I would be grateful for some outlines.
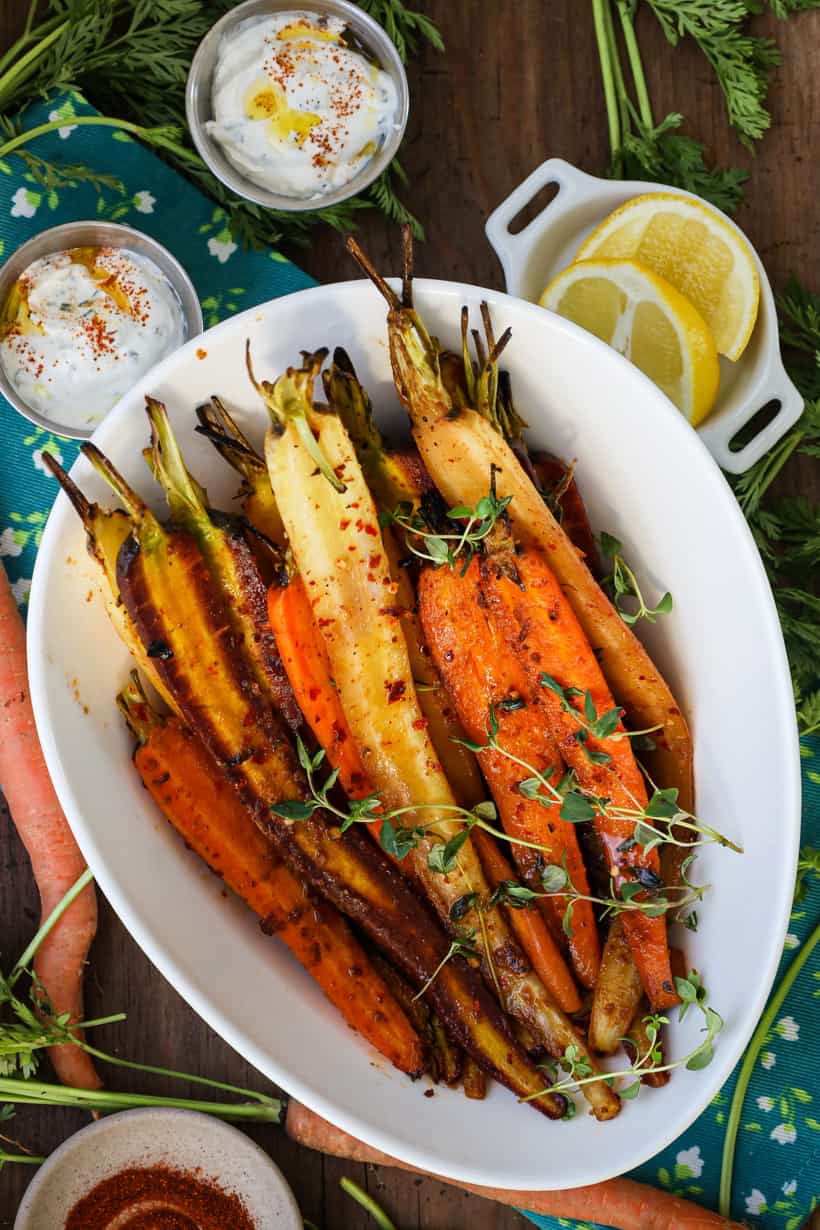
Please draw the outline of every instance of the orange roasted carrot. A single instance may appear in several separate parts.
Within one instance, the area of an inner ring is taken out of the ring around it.
[[[330,664],[324,642],[315,627],[315,616],[300,577],[294,575],[286,585],[273,584],[268,591],[268,611],[270,623],[284,667],[300,709],[333,768],[338,768],[341,785],[350,798],[362,798],[371,791],[366,771],[348,726],[337,692],[333,685]]]
[[[25,629],[3,567],[0,563],[0,783],[16,828],[29,856],[40,899],[42,922],[46,919],[85,870],[85,862],[65,818],[47,770],[36,730],[28,686]],[[90,883],[69,907],[39,947],[33,967],[56,1013],[76,1021],[82,1018],[84,967],[97,926],[97,906],[94,886]],[[68,1085],[92,1091],[101,1085],[90,1056],[79,1047],[67,1044],[50,1049],[50,1057],[59,1079]]]
[[[552,993],[561,1009],[570,1015],[581,1010],[581,1001],[577,988],[540,911],[531,908],[509,909],[509,917],[512,929],[537,974]],[[486,876],[492,888],[497,888],[500,883],[516,879],[513,869],[496,842],[490,835],[480,830],[474,830],[473,837]]]
[[[152,711],[135,678],[118,699],[129,726],[139,741],[134,753],[134,763],[147,790],[181,837],[259,917],[264,931],[281,939],[343,1015],[346,1021],[400,1070],[416,1077],[424,1070],[425,1058],[422,1043],[395,997],[335,908],[306,889],[279,859],[273,847],[254,822],[231,783],[196,737],[173,716],[161,717]]]
[[[450,694],[468,737],[477,743],[485,743],[490,706],[495,708],[499,725],[499,742],[505,750],[559,780],[563,766],[538,696],[531,699],[528,681],[515,656],[486,614],[480,598],[478,559],[474,559],[464,574],[445,568],[424,570],[419,579],[419,613],[436,668]],[[518,764],[500,752],[489,750],[480,753],[480,762],[496,802],[506,832],[512,839],[512,854],[525,882],[536,891],[541,888],[539,871],[544,859],[560,864],[566,858],[568,872],[581,891],[588,894],[587,875],[573,825],[559,819],[558,808],[548,808],[520,793],[519,784],[527,775]],[[574,915],[570,951],[576,975],[585,987],[594,985],[600,961],[600,947],[592,908],[588,902],[579,902]],[[566,969],[556,969],[553,981],[564,981]],[[542,852],[519,844],[520,840],[538,843]],[[553,913],[561,911],[558,901],[544,903]]]
[[[528,547],[513,556],[508,552],[488,560],[482,572],[481,593],[511,651],[513,647],[532,691],[540,694],[563,760],[572,769],[581,788],[610,800],[611,807],[640,814],[648,803],[644,782],[621,722],[608,738],[595,738],[587,732],[583,742],[578,737],[584,722],[583,699],[587,693],[598,717],[615,709],[615,702],[597,660],[571,606],[542,554]],[[635,909],[623,913],[625,932],[649,1000],[656,1012],[680,1002],[674,989],[664,916],[653,918]],[[625,850],[622,844],[633,835],[636,820],[596,811],[595,826],[614,872],[616,886],[633,880],[641,868],[659,874],[659,857],[656,849],[647,854],[638,843]],[[577,689],[561,696],[550,686],[544,686],[545,676],[562,689]],[[608,763],[596,763],[597,754],[608,756]]]

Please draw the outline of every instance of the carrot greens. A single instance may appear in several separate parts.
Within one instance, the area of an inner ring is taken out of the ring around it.
[[[103,1112],[128,1109],[137,1106],[167,1106],[193,1109],[228,1119],[280,1122],[284,1107],[282,1100],[215,1080],[122,1059],[94,1047],[81,1036],[90,1029],[123,1021],[126,1014],[120,1013],[74,1023],[67,1014],[56,1015],[31,965],[40,945],[68,907],[93,878],[87,869],[51,913],[14,965],[8,976],[0,976],[0,1119],[10,1118],[14,1105],[58,1105],[79,1107]],[[198,1084],[251,1100],[239,1102],[202,1101],[104,1090],[88,1090],[47,1083],[36,1078],[43,1049],[58,1045],[72,1045],[109,1064]],[[0,1151],[0,1164],[5,1161],[32,1162],[33,1158]],[[29,984],[25,994],[14,989],[25,978]]]

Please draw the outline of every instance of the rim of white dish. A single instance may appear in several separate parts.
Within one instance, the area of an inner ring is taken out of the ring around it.
[[[424,1171],[448,1179],[508,1190],[555,1190],[601,1182],[639,1166],[659,1153],[694,1122],[728,1078],[745,1048],[764,1007],[782,955],[792,899],[793,875],[785,875],[767,903],[772,919],[767,949],[760,954],[760,977],[750,995],[745,1027],[732,1047],[725,1042],[716,1049],[705,1090],[669,1119],[665,1132],[636,1147],[619,1171],[589,1169],[596,1159],[587,1155],[578,1159],[578,1166],[544,1185],[544,1175],[526,1172],[512,1184],[508,1176],[469,1164],[458,1167],[437,1160],[434,1152],[418,1148],[388,1131],[373,1130],[353,1112],[338,1109],[323,1093],[320,1079],[313,1085],[291,1077],[272,1056],[261,1049],[165,954],[162,939],[149,920],[142,920],[136,904],[125,899],[84,821],[64,770],[59,746],[41,716],[47,709],[46,675],[36,651],[45,608],[44,572],[51,545],[71,511],[66,497],[61,492],[47,524],[35,566],[28,621],[29,681],[37,728],[54,785],[77,840],[101,888],[137,943],[189,1004],[223,1039],[291,1096],[367,1144]],[[784,763],[790,763],[781,821],[790,864],[796,866],[800,838],[801,794],[798,734],[786,652],[771,590],[749,527],[719,467],[684,418],[654,384],[629,361],[577,325],[542,308],[500,292],[451,281],[419,278],[413,281],[417,297],[443,296],[457,302],[478,296],[486,298],[491,309],[548,318],[552,327],[592,351],[599,350],[610,364],[622,364],[654,404],[653,413],[666,417],[665,430],[677,435],[683,465],[689,449],[703,464],[703,480],[713,486],[716,506],[732,523],[751,575],[757,578],[759,603],[766,627],[767,657],[776,667],[779,712],[772,715],[771,730],[779,732]],[[272,300],[225,320],[157,365],[151,374],[158,383],[183,356],[212,337],[234,330],[278,301]],[[365,279],[312,287],[281,299],[289,304],[309,296],[321,312],[321,299],[341,296],[352,313],[355,296],[378,291]],[[102,437],[112,430],[125,407],[119,403],[94,435]]]

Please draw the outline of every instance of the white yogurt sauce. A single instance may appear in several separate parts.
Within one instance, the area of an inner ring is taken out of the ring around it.
[[[341,40],[346,28],[342,19],[293,10],[243,21],[224,35],[219,46],[212,91],[213,119],[205,127],[222,148],[227,158],[248,180],[279,194],[302,199],[317,198],[349,183],[370,160],[398,121],[398,93],[391,77]]]
[[[73,427],[94,426],[151,366],[184,343],[187,329],[180,300],[170,282],[151,260],[128,249],[82,248],[57,252],[33,262],[18,279],[5,306],[0,327],[0,362],[14,389],[29,406],[58,423]]]

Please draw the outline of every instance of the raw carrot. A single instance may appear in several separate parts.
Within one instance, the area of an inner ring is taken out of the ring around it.
[[[424,1068],[424,1052],[420,1039],[386,984],[338,912],[299,883],[254,822],[228,778],[196,737],[173,716],[162,717],[152,711],[135,678],[117,699],[130,727],[138,739],[133,761],[148,792],[180,836],[259,917],[264,931],[281,939],[351,1025],[399,1070],[418,1077]]]
[[[470,740],[485,743],[490,706],[494,707],[499,725],[500,746],[558,780],[564,767],[538,696],[531,699],[527,677],[482,605],[479,579],[480,565],[476,558],[464,574],[445,568],[424,570],[419,579],[419,613],[434,661]],[[480,762],[495,799],[505,830],[513,838],[541,845],[540,851],[512,842],[511,851],[526,884],[540,892],[540,870],[545,858],[559,866],[566,857],[567,870],[580,891],[589,895],[587,875],[574,827],[558,817],[558,807],[549,809],[520,793],[519,784],[528,774],[504,753],[490,750],[480,753]],[[600,950],[593,911],[589,902],[579,902],[574,913],[570,951],[575,972],[584,986],[593,987],[600,962]],[[551,989],[565,984],[567,972],[562,959],[551,978]],[[563,913],[558,900],[544,903],[554,912]]]
[[[454,1184],[452,1180],[442,1180],[472,1193],[504,1204],[531,1210],[542,1215],[594,1223],[621,1230],[743,1230],[742,1224],[728,1220],[697,1205],[646,1185],[619,1177],[599,1184],[560,1191],[521,1191],[491,1188],[470,1184]],[[286,1130],[291,1139],[302,1146],[333,1156],[359,1162],[385,1165],[411,1171],[416,1169],[362,1143],[292,1099],[288,1107]]]
[[[62,811],[47,770],[35,726],[28,686],[25,630],[4,570],[0,563],[0,783],[19,835],[28,853],[40,897],[43,922],[84,871],[85,863]],[[97,909],[94,885],[88,885],[64,914],[40,946],[35,959],[35,971],[57,1016],[67,1013],[73,1021],[83,1019],[82,979],[88,952],[96,931]],[[80,1048],[69,1044],[51,1049],[50,1056],[58,1077],[64,1084],[85,1089],[97,1089],[102,1085],[89,1056]]]
[[[579,1012],[581,1008],[580,996],[570,973],[540,911],[532,908],[508,910],[511,927],[537,974],[549,989],[564,1012],[571,1014]],[[482,830],[475,830],[473,837],[486,877],[492,888],[497,888],[500,883],[514,881],[516,877],[512,867],[493,838]]]
[[[583,697],[588,694],[598,717],[615,709],[615,703],[596,657],[569,602],[550,567],[538,551],[526,548],[512,558],[506,552],[496,567],[491,560],[483,570],[481,592],[510,649],[515,649],[533,690],[541,694],[561,755],[581,787],[610,800],[611,806],[639,814],[647,806],[646,788],[621,722],[609,737],[577,739],[583,717]],[[655,1010],[667,1009],[679,1002],[672,979],[664,916],[652,918],[637,910],[624,912],[624,928],[648,998]],[[594,824],[614,870],[616,886],[634,879],[638,869],[659,873],[659,857],[656,849],[647,854],[639,843],[624,851],[623,845],[634,833],[636,819],[616,817],[597,811]],[[545,676],[564,689],[576,689],[582,700],[573,694],[572,709],[581,702],[577,715],[567,708],[567,700],[543,682]],[[592,756],[608,755],[609,763],[596,763]]]

